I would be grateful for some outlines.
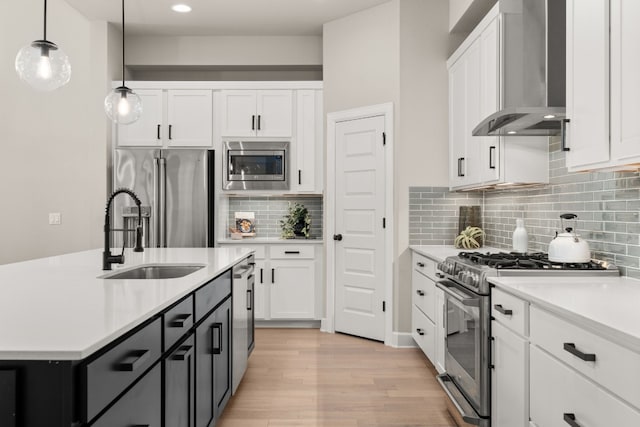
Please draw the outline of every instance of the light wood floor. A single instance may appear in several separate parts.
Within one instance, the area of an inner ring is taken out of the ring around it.
[[[436,371],[419,349],[393,349],[380,343],[345,335],[321,333],[316,329],[257,329],[255,349],[250,357],[247,372],[236,394],[231,398],[217,427],[241,427],[320,426],[351,427],[396,426],[455,427],[445,408],[445,395],[435,380]]]

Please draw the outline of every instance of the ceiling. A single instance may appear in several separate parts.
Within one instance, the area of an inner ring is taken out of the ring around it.
[[[309,36],[322,34],[322,24],[347,15],[384,3],[390,0],[126,0],[125,5],[127,34],[138,35],[169,36],[204,36],[208,35],[245,36]],[[112,0],[65,0],[73,7],[90,20],[104,20],[121,25],[121,2]],[[171,10],[171,6],[178,3],[188,4],[193,10],[189,13],[176,13]]]

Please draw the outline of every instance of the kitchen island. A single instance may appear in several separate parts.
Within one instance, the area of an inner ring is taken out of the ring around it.
[[[195,265],[203,267],[185,277],[166,279],[109,279],[104,277],[114,273],[101,270],[101,250],[93,250],[0,266],[0,425],[25,427],[85,425],[146,425],[160,427],[162,418],[186,412],[200,426],[206,426],[220,414],[230,395],[231,289],[231,268],[250,254],[250,249],[235,247],[231,248],[190,248],[146,249],[141,253],[125,250],[125,264],[114,266],[115,271],[126,271],[141,265]],[[182,366],[173,369],[172,362],[182,360]],[[172,402],[182,406],[171,413]],[[180,387],[168,388],[177,382]]]

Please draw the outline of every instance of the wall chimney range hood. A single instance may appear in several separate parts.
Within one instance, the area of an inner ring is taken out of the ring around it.
[[[473,136],[550,136],[563,134],[565,119],[566,66],[566,0],[499,0],[501,19],[500,41],[501,63],[499,88],[501,110],[490,115],[473,129]]]

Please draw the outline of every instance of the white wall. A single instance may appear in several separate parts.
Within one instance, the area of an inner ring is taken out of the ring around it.
[[[402,309],[396,311],[398,330],[409,331],[411,324],[411,272],[411,254],[409,248],[409,186],[448,186],[448,76],[446,65],[448,53],[447,2],[440,0],[401,0],[400,5],[400,87],[399,122],[395,154],[395,192],[394,215],[396,220],[395,252],[397,256],[394,280],[397,285],[395,298]]]
[[[322,38],[318,36],[195,36],[172,37],[166,36],[133,36],[127,38],[127,64],[133,66],[217,66],[222,65],[249,66],[318,65],[322,64]]]
[[[0,144],[2,151],[0,158],[0,198],[2,205],[0,212],[0,264],[97,247],[102,245],[102,227],[105,198],[106,135],[107,127],[102,105],[107,86],[106,25],[92,24],[61,0],[50,0],[48,7],[48,38],[59,45],[69,56],[72,66],[71,83],[53,92],[37,92],[19,80],[14,68],[14,58],[20,48],[34,40],[42,38],[42,0],[23,0],[18,2],[0,1],[0,99]],[[48,226],[48,212],[61,212],[62,224],[58,226]],[[96,266],[100,266],[100,259],[96,259]]]
[[[446,61],[448,45],[448,3],[442,0],[393,0],[388,3],[324,24],[324,92],[325,114],[357,107],[393,101],[395,118],[394,185],[395,196],[394,203],[394,270],[395,306],[394,331],[410,331],[410,272],[410,264],[408,260],[408,187],[414,185],[447,185],[447,115],[448,106]]]

